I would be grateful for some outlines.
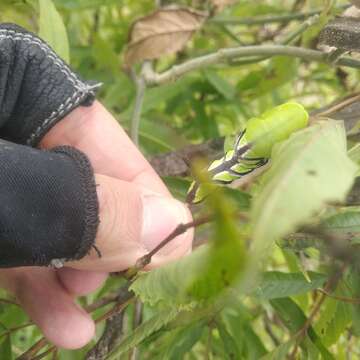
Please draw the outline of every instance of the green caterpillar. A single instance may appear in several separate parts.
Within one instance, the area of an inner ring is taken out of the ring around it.
[[[220,159],[215,161],[208,167],[207,171],[212,181],[218,184],[229,184],[238,179],[252,172],[256,169],[265,165],[269,160],[273,146],[277,143],[286,140],[293,133],[307,126],[309,117],[303,106],[295,102],[289,102],[267,111],[258,117],[252,118],[247,122],[246,129],[240,133],[236,141],[233,149],[229,151]],[[199,203],[208,195],[206,188],[197,182],[193,182],[188,190],[187,203]]]

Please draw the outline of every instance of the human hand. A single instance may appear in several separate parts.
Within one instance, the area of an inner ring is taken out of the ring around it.
[[[41,148],[51,148],[58,145],[72,145],[87,154],[97,174],[101,224],[99,228],[96,244],[103,256],[99,259],[94,251],[81,261],[68,264],[74,268],[67,267],[59,270],[40,268],[20,268],[0,271],[0,283],[14,294],[34,322],[40,327],[47,339],[59,347],[72,349],[81,347],[88,343],[94,335],[95,327],[91,317],[74,303],[76,296],[86,295],[100,286],[106,278],[108,271],[117,271],[125,269],[163,240],[179,223],[191,221],[190,214],[184,206],[171,198],[169,192],[150,166],[127,137],[125,133],[113,118],[98,102],[88,108],[77,108],[46,135],[41,143]],[[157,266],[182,256],[191,250],[192,230],[173,240],[154,257],[151,267]],[[150,215],[143,216],[143,198],[152,201],[157,208],[150,211]],[[149,231],[145,237],[140,234],[144,224],[149,225]]]

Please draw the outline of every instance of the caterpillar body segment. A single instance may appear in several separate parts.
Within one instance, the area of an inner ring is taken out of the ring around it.
[[[230,150],[220,159],[213,161],[207,169],[208,176],[212,182],[221,185],[227,185],[238,179],[251,173],[268,162],[274,145],[287,139],[293,133],[308,126],[308,114],[301,104],[293,102],[289,102],[267,111],[258,117],[250,119],[247,123],[246,129],[240,133],[235,142],[234,148]],[[201,202],[208,194],[209,188],[198,182],[193,182],[188,190],[187,203],[196,203]]]
[[[251,156],[269,158],[274,145],[285,140],[293,133],[308,126],[309,115],[301,104],[294,102],[288,102],[267,111],[258,117],[249,120],[246,125],[246,132],[239,144],[239,147],[249,142],[254,142],[253,146],[251,150]]]

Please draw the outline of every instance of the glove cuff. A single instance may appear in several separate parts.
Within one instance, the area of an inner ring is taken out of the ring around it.
[[[43,151],[0,140],[0,267],[37,266],[43,266],[52,265],[58,267],[67,261],[80,259],[86,255],[94,245],[99,221],[99,208],[95,181],[92,167],[85,154],[74,148],[65,146],[56,148],[51,151]]]
[[[88,158],[84,153],[70,146],[59,146],[51,150],[51,152],[64,155],[71,158],[76,163],[78,170],[78,175],[79,187],[83,196],[83,230],[80,238],[79,245],[71,259],[64,259],[65,261],[74,260],[79,260],[88,254],[94,244],[99,223],[99,219],[98,215],[99,211],[99,207],[95,181],[92,167]],[[54,259],[52,261],[54,264]]]

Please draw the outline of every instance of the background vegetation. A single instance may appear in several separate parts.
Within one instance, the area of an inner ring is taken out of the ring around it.
[[[239,188],[216,192],[206,203],[192,208],[197,229],[194,253],[185,259],[153,272],[132,277],[129,291],[129,280],[112,276],[100,291],[79,301],[99,319],[97,339],[80,351],[58,351],[42,340],[39,332],[5,293],[0,306],[0,357],[5,360],[15,358],[26,352],[26,358],[35,358],[84,359],[285,359],[357,359],[360,355],[360,272],[358,258],[360,215],[356,162],[360,161],[357,121],[360,117],[358,103],[359,61],[333,61],[317,49],[319,34],[325,24],[348,5],[347,1],[305,0],[229,1],[213,0],[171,1],[182,10],[172,8],[171,19],[180,22],[180,35],[172,34],[171,26],[159,22],[159,7],[169,5],[170,1],[129,0],[0,0],[0,18],[1,22],[14,22],[41,35],[85,78],[103,82],[99,98],[129,132],[165,180],[176,197],[184,201],[191,179],[186,160],[201,152],[211,158],[232,146],[235,137],[251,117],[288,100],[297,100],[311,112],[344,121],[319,120],[313,115],[312,125],[278,146],[273,153],[271,167],[263,176],[251,177]],[[224,54],[207,66],[198,67],[175,78],[170,76],[161,83],[157,75],[178,64],[227,48],[245,49],[251,45],[257,46],[248,53]],[[139,40],[136,29],[150,19],[135,20],[153,13],[153,34]],[[329,104],[345,96],[351,99],[324,110]],[[274,44],[288,47],[270,48]],[[37,348],[28,351],[39,340]],[[194,148],[189,144],[204,144]]]

